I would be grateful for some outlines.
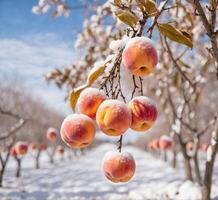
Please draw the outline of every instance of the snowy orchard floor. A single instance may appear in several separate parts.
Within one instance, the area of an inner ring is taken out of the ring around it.
[[[102,174],[101,165],[101,160],[106,151],[116,148],[112,145],[108,144],[104,144],[89,152],[85,155],[79,158],[74,158],[71,160],[60,161],[57,157],[55,165],[51,165],[46,161],[47,157],[44,155],[41,161],[42,168],[38,170],[33,169],[33,162],[32,158],[27,156],[23,161],[23,166],[22,177],[18,179],[14,178],[14,169],[15,163],[11,160],[5,176],[4,187],[0,189],[0,200],[12,200],[25,199],[32,200],[37,199],[42,200],[46,199],[53,200],[57,199],[62,200],[79,199],[77,200],[90,199],[95,200],[99,199],[116,200],[133,199],[131,200],[152,199],[156,199],[160,200],[169,199],[177,200],[175,199],[188,200],[201,199],[201,194],[200,189],[197,185],[190,182],[183,182],[182,162],[177,170],[172,169],[167,163],[153,157],[149,154],[143,151],[133,147],[124,147],[123,151],[128,151],[132,153],[136,161],[136,173],[134,178],[129,183],[123,184],[114,184],[107,181]],[[215,180],[213,187],[212,196],[214,199],[218,199],[218,163],[216,163],[215,170]]]

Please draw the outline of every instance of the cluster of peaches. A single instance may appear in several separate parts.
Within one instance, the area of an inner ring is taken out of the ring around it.
[[[133,130],[142,132],[147,130],[152,127],[157,117],[157,109],[153,102],[147,96],[139,96],[134,98],[126,105],[125,103],[115,99],[108,99],[104,93],[98,89],[89,87],[82,91],[78,99],[77,105],[79,114],[72,114],[66,117],[63,122],[61,128],[61,138],[66,144],[72,148],[84,148],[91,144],[95,136],[96,128],[96,123],[101,131],[108,136],[121,136],[130,128]],[[129,40],[125,47],[122,56],[122,62],[124,67],[134,75],[142,77],[153,71],[157,63],[157,52],[153,45],[152,41],[150,39],[143,37],[137,37]],[[133,177],[135,170],[135,163],[134,159],[130,153],[112,152],[108,152],[103,159],[103,168],[105,176],[112,182],[126,182]]]
[[[190,141],[186,143],[186,149],[189,151],[193,151],[194,149],[194,143],[191,141]],[[199,144],[198,149],[199,149],[205,152],[206,152],[209,146],[209,144],[208,143],[204,143],[200,145]]]
[[[37,145],[36,143],[32,142],[29,143],[24,141],[19,141],[11,148],[10,155],[14,157],[19,156],[25,156],[23,155],[27,154],[28,150],[29,149],[33,151],[36,150],[45,151],[47,149],[47,145],[43,143]],[[49,141],[53,142],[57,140],[58,136],[58,132],[57,130],[53,128],[49,128],[47,131],[46,136]],[[58,154],[63,155],[64,153],[64,147],[60,145],[56,147]]]
[[[158,139],[155,139],[151,141],[148,145],[148,149],[151,150],[155,150],[155,151],[159,150],[163,150],[164,151],[172,149],[173,144],[171,138],[165,135],[164,135]]]

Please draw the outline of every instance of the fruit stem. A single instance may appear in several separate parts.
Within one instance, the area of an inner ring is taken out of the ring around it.
[[[120,153],[122,149],[122,145],[123,135],[121,135],[119,140],[118,141],[119,145],[117,149],[118,149]]]

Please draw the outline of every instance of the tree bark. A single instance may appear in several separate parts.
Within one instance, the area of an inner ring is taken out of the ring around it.
[[[35,169],[39,169],[40,167],[39,163],[39,159],[41,154],[41,150],[38,150],[37,154],[35,158]]]
[[[211,189],[212,181],[212,177],[213,173],[214,165],[215,160],[218,148],[218,119],[216,118],[215,130],[214,131],[212,134],[211,143],[211,145],[209,146],[207,151],[211,152],[209,156],[207,155],[206,167],[204,176],[204,180],[202,188],[202,200],[210,200]]]
[[[172,168],[176,168],[177,164],[177,154],[175,150],[173,150],[173,157],[171,163]]]
[[[194,169],[196,180],[199,185],[201,185],[201,176],[199,166],[198,157],[198,153],[196,152],[193,158],[194,164]]]
[[[16,175],[17,178],[20,177],[21,173],[21,158],[16,158],[18,157],[15,158],[17,162],[17,166]]]

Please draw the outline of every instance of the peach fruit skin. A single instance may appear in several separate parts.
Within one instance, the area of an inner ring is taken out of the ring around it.
[[[47,149],[47,145],[43,143],[39,145],[39,149],[42,151],[46,150]]]
[[[141,97],[136,97],[132,99],[129,103],[129,107],[131,111],[132,116],[132,120],[131,129],[135,130],[136,131],[145,131],[151,128],[157,117],[157,111],[156,107],[149,98],[144,96],[139,96]]]
[[[53,141],[57,140],[57,133],[58,133],[56,129],[52,128],[49,128],[47,131],[47,132],[46,136],[48,140]]]
[[[60,146],[57,147],[57,152],[62,155],[64,154],[64,147]]]
[[[137,37],[130,39],[127,43],[124,49],[122,56],[122,60],[124,67],[125,67],[134,75],[138,76],[143,77],[147,75],[153,71],[158,62],[158,56],[156,48],[154,46],[153,41],[148,38],[144,37]]]
[[[193,142],[188,142],[186,145],[186,149],[192,151],[194,147],[194,146]]]
[[[209,144],[207,143],[205,143],[201,145],[201,150],[205,152],[207,152],[207,150],[209,146]]]
[[[15,150],[17,155],[25,155],[27,153],[28,149],[28,144],[25,142],[17,142],[15,145]]]
[[[98,90],[99,89],[93,88],[88,88],[83,91],[82,92],[79,97],[78,102],[78,109],[81,114],[84,114],[88,116],[93,119],[97,118],[96,117],[96,113],[98,108],[103,101],[106,100],[106,96],[103,92]]]
[[[92,142],[95,136],[96,128],[93,120],[87,116],[82,114],[71,114],[65,118],[61,126],[61,136],[62,140],[70,147],[73,148],[83,148],[89,146]]]
[[[106,178],[111,181],[115,183],[120,182],[127,182],[134,176],[135,170],[135,163],[134,159],[130,153],[126,152],[122,153],[111,151],[109,151],[109,152],[105,154],[103,161],[103,171]]]
[[[30,142],[29,147],[31,150],[36,150],[37,149],[37,145],[35,143],[31,143]]]
[[[172,142],[167,140],[161,139],[159,141],[159,145],[160,149],[165,150],[171,149],[172,145]]]
[[[17,154],[15,148],[16,147],[12,147],[10,151],[10,155],[14,157],[18,155]]]
[[[111,136],[118,136],[123,134],[131,125],[131,113],[129,109],[126,105],[126,104],[118,100],[113,100],[115,99],[111,100],[106,100],[100,105],[96,115],[96,121],[99,127],[106,135]]]

